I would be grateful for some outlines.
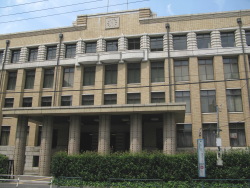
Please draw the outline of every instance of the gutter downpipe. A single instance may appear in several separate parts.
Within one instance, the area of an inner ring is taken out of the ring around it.
[[[167,48],[168,53],[167,51],[168,55],[168,62],[169,78],[169,97],[170,103],[174,102],[172,100],[172,81],[171,66],[170,51],[170,35],[169,37],[170,33],[170,24],[168,23],[167,22],[165,26],[167,30],[167,46],[168,50]]]

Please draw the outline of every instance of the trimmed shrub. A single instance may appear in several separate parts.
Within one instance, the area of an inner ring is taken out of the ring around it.
[[[0,174],[7,174],[8,166],[8,158],[4,155],[0,154]]]

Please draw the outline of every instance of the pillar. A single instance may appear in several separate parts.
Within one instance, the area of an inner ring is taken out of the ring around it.
[[[17,126],[16,137],[14,155],[14,175],[22,175],[24,171],[25,158],[26,142],[27,133],[28,123],[28,117],[20,116],[18,117]]]
[[[134,153],[143,151],[142,150],[142,118],[141,114],[132,114],[130,117],[130,148],[130,152]]]
[[[98,153],[103,154],[109,154],[110,150],[110,116],[108,115],[100,115],[99,120],[99,129],[98,146]]]
[[[81,121],[81,117],[76,115],[72,115],[70,118],[69,135],[68,152],[68,154],[78,154],[80,150],[80,143],[81,127],[80,125]]]
[[[48,176],[50,173],[51,152],[52,148],[52,143],[53,125],[53,117],[49,116],[44,116],[43,121],[42,133],[41,138],[40,152],[39,163],[39,175],[42,176]]]
[[[174,119],[174,114],[172,113],[164,113],[163,116],[163,153],[166,154],[175,154],[176,150],[176,127]]]

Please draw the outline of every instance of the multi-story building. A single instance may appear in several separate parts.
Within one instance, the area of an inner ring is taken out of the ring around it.
[[[178,151],[194,149],[197,145],[195,141],[199,138],[204,138],[206,148],[216,149],[216,140],[218,126],[222,142],[222,148],[234,148],[250,146],[249,77],[250,32],[250,10],[202,14],[161,17],[156,17],[148,8],[143,9],[90,15],[79,15],[72,26],[68,27],[0,35],[1,88],[1,126],[0,153],[4,154],[14,161],[14,174],[31,173],[38,173],[42,175],[48,175],[52,153],[59,151],[67,151],[71,154],[87,151],[97,151],[103,154],[116,151],[124,151],[139,152],[143,150],[161,150],[167,154],[172,154]]]

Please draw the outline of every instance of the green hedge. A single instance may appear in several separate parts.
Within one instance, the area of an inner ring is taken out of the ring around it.
[[[167,181],[189,181],[192,179],[198,178],[197,161],[197,153],[187,153],[172,155],[165,155],[161,153],[143,153],[139,154],[119,153],[108,155],[99,155],[95,153],[85,153],[78,155],[71,155],[69,156],[65,153],[61,152],[52,157],[51,173],[56,177],[64,176],[65,177],[82,177],[84,181],[107,181],[108,178],[142,179],[163,179]],[[223,154],[223,159],[224,165],[221,167],[216,166],[216,154],[211,152],[206,153],[206,170],[207,178],[212,179],[217,179],[221,178],[226,179],[250,179],[250,154],[246,151],[231,151]]]
[[[0,174],[7,174],[8,164],[8,158],[5,156],[0,154]]]

